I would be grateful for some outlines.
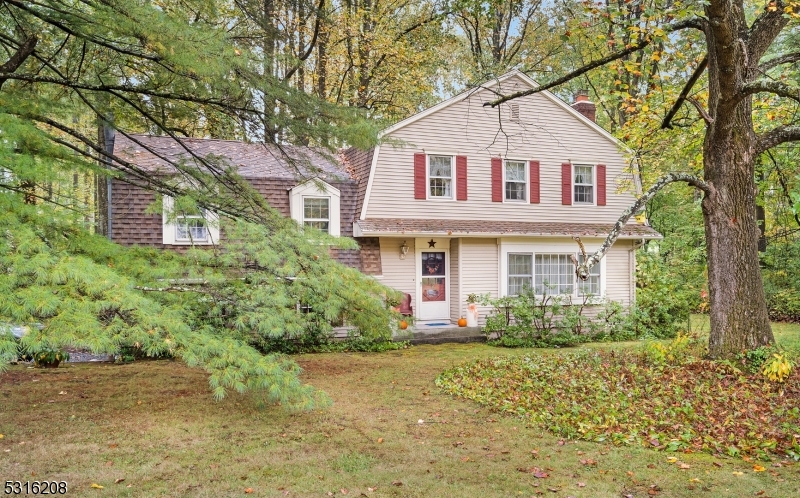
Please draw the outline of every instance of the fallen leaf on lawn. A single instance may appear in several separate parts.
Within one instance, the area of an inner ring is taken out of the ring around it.
[[[3,439],[5,436],[2,434],[0,434],[0,439]]]
[[[397,486],[403,486],[403,483],[400,481],[394,481],[393,480],[392,485]]]
[[[118,446],[118,444],[114,443],[110,444],[109,443],[109,448],[114,449],[112,448],[117,448]]]
[[[756,472],[762,472],[766,470],[764,466],[756,464],[754,465],[753,466],[753,470]]]
[[[219,465],[217,464],[211,464],[208,466],[212,469],[215,469],[219,467]]]
[[[378,438],[377,441],[377,443],[383,443],[384,439],[382,438]]]
[[[713,464],[716,467],[721,468],[723,465],[719,462],[714,461]]]
[[[701,482],[700,479],[696,478],[693,478],[688,481],[694,483],[699,483]]]
[[[96,483],[92,483],[90,487],[96,489],[102,489],[105,487]]]
[[[244,491],[244,493],[249,494],[253,493],[253,488],[246,488]]]
[[[668,457],[666,462],[673,463],[677,461],[677,457]]]
[[[348,490],[344,488],[341,488],[340,491],[343,495],[346,494],[348,494]]]
[[[424,424],[424,419],[419,419],[418,422],[418,424]]]
[[[560,488],[548,488],[548,490],[554,493],[558,492],[559,490],[560,492]]]
[[[590,458],[589,459],[581,460],[580,459],[580,463],[586,466],[595,466],[597,463],[598,462]]]
[[[692,467],[688,464],[684,463],[679,463],[678,467],[681,469],[688,469]]]
[[[119,478],[115,480],[114,483],[117,484],[121,483],[125,481],[125,478]]]
[[[647,465],[647,468],[652,469],[656,468],[656,465],[651,463]]]
[[[543,471],[536,469],[535,469],[533,473],[533,476],[536,478],[545,478],[549,477],[549,474]]]
[[[63,395],[67,394],[66,391],[61,391],[57,394],[62,395]]]
[[[586,484],[582,482],[578,482],[577,485],[580,488],[582,488],[586,486]]]
[[[462,462],[466,462],[470,460],[471,459],[467,456],[468,457],[462,457],[461,460]]]
[[[368,487],[367,490],[371,492],[375,491],[378,488],[372,487]]]
[[[327,492],[327,496],[334,496],[334,493],[330,492]]]
[[[105,464],[105,466],[114,466],[113,461],[107,461]]]
[[[732,474],[738,476],[740,476],[744,474],[743,472],[739,471],[733,471]]]

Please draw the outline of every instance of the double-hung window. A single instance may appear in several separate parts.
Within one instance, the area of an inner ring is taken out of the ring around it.
[[[573,294],[574,289],[575,269],[569,254],[536,254],[535,259],[534,286],[536,294]]]
[[[521,161],[510,161],[506,160],[504,165],[505,171],[505,183],[504,187],[505,195],[505,200],[518,201],[526,201],[527,181],[525,163]]]
[[[533,254],[508,253],[508,286],[507,295],[513,296],[522,294],[527,289],[532,289],[533,273]]]
[[[189,202],[178,202],[172,197],[164,196],[162,200],[162,244],[167,245],[210,245],[219,243],[219,217],[211,211],[196,206]]]
[[[453,178],[453,156],[448,156],[430,155],[428,158],[428,190],[429,198],[453,198],[452,188]]]
[[[329,233],[330,219],[330,199],[327,197],[303,197],[303,225],[315,228],[324,232]]]
[[[590,165],[579,165],[577,164],[573,166],[573,195],[575,203],[594,204],[594,176],[593,171],[594,167]]]

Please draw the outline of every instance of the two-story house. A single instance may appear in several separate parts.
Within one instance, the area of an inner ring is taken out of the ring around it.
[[[634,300],[635,249],[642,240],[661,236],[644,224],[629,224],[602,262],[594,267],[589,281],[578,284],[571,256],[581,257],[573,236],[580,236],[588,252],[598,248],[624,209],[634,203],[634,182],[622,144],[594,122],[594,105],[584,96],[571,106],[547,91],[509,101],[493,109],[483,104],[497,98],[497,93],[507,94],[536,87],[535,81],[515,70],[391,126],[382,133],[383,145],[351,159],[360,178],[354,237],[377,237],[379,241],[383,283],[411,295],[418,320],[453,321],[464,315],[468,294],[515,295],[524,287],[572,296],[577,302],[585,293],[629,304]]]
[[[634,300],[635,247],[644,239],[661,237],[647,225],[629,223],[605,258],[593,268],[589,281],[577,283],[571,256],[580,256],[573,236],[580,236],[588,252],[597,249],[622,211],[634,203],[633,179],[623,145],[594,122],[594,106],[584,97],[571,106],[547,91],[510,101],[495,108],[483,106],[500,92],[506,94],[535,87],[535,82],[515,70],[402,121],[381,132],[382,145],[368,151],[344,150],[338,163],[304,150],[321,172],[322,189],[264,145],[216,140],[186,139],[179,145],[169,138],[142,136],[136,138],[162,156],[178,160],[186,157],[184,145],[197,154],[224,156],[275,207],[301,224],[311,225],[335,235],[354,236],[362,249],[337,253],[336,258],[409,295],[418,321],[453,322],[465,314],[468,294],[515,295],[526,287],[579,298],[589,294],[629,304]],[[193,243],[215,243],[220,236],[187,216],[170,223],[167,218],[144,213],[154,195],[115,180],[112,195],[112,238],[122,243],[177,247]],[[156,172],[165,165],[157,156],[130,141],[117,139],[114,152]]]

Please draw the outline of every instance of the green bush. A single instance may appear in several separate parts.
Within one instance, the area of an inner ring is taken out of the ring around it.
[[[659,255],[641,250],[637,256],[637,288],[635,309],[632,310],[636,336],[654,338],[674,338],[688,321],[691,312],[701,305],[701,292],[693,285],[688,285],[682,273],[674,271]]]
[[[800,240],[791,240],[787,241],[776,241],[770,244],[761,259],[763,267],[762,274],[766,300],[771,319],[778,321],[800,321],[800,282],[797,278],[800,273]]]
[[[492,306],[493,310],[487,318],[484,331],[491,344],[506,347],[569,347],[593,340],[627,340],[636,336],[629,314],[621,304],[611,301],[604,301],[601,308],[593,320],[585,312],[590,303],[591,297],[586,295],[578,302],[573,302],[571,296],[544,294],[540,296],[535,295],[532,290],[528,290],[517,296],[508,296],[495,299],[484,297],[482,304]]]

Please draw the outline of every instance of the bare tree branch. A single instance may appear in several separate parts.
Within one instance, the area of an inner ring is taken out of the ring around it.
[[[753,94],[765,92],[774,94],[783,97],[792,99],[800,103],[800,87],[786,84],[778,81],[762,80],[757,80],[746,83],[741,87],[740,94],[740,99]]]
[[[763,72],[773,68],[779,65],[796,62],[800,62],[800,52],[795,52],[793,53],[787,54],[777,57],[771,59],[760,64],[758,69]]]
[[[785,2],[782,0],[774,0],[769,2],[764,11],[753,23],[750,28],[747,35],[747,54],[754,67],[775,39],[789,22],[789,17],[784,15]]]
[[[696,98],[688,96],[686,100],[694,106],[707,125],[713,124],[714,120],[708,113],[700,102]]]
[[[756,145],[756,156],[780,144],[788,142],[800,141],[800,125],[782,125],[758,135]]]
[[[624,49],[613,53],[585,65],[580,68],[550,82],[531,89],[517,92],[503,96],[495,100],[486,102],[482,105],[486,106],[495,107],[505,102],[518,98],[535,94],[553,88],[569,81],[590,71],[643,49],[652,43],[652,38],[648,37],[644,37],[642,41],[628,46]],[[701,19],[689,19],[664,27],[664,31],[671,32],[689,28],[701,29],[705,21]]]
[[[671,122],[686,99],[694,86],[699,79],[706,68],[708,63],[708,57],[706,54],[696,68],[684,86],[678,98],[663,120],[661,127],[663,129],[672,129],[672,125]]]
[[[23,42],[15,53],[7,62],[0,66],[0,88],[8,78],[5,73],[12,73],[16,71],[34,51],[39,40],[37,36],[32,35]]]
[[[583,263],[579,263],[576,259],[572,260],[576,266],[576,275],[579,279],[584,281],[589,278],[591,268],[601,260],[610,249],[620,234],[627,221],[640,210],[662,189],[667,185],[674,182],[685,182],[701,190],[707,195],[712,195],[714,191],[712,187],[701,179],[692,175],[681,173],[669,173],[658,180],[640,197],[629,208],[624,211],[612,228],[609,234],[599,249],[584,259]],[[585,255],[585,251],[579,237],[574,237],[582,251]]]

